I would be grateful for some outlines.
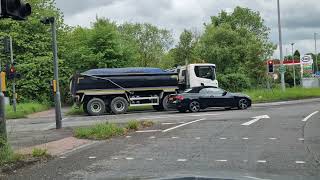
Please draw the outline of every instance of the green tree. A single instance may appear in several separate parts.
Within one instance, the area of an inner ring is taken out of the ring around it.
[[[211,23],[206,25],[205,26],[205,31],[196,49],[197,49],[198,56],[208,62],[217,64],[218,73],[225,73],[223,74],[241,72],[247,75],[255,84],[264,81],[265,77],[265,66],[263,62],[273,54],[275,47],[269,40],[269,29],[264,25],[264,21],[258,12],[255,12],[247,8],[236,7],[231,15],[223,11],[217,16],[211,17]]]
[[[131,38],[132,44],[136,44],[138,46],[138,50],[140,55],[140,59],[136,62],[136,66],[160,66],[161,63],[165,54],[169,49],[172,45],[173,41],[171,34],[168,30],[162,29],[147,23],[142,24],[138,23],[134,24],[128,23],[119,26],[118,28],[122,36],[130,36]]]
[[[0,30],[1,28],[0,36],[10,35],[13,39],[13,43],[14,57],[16,64],[17,71],[22,74],[22,79],[17,82],[17,91],[19,100],[26,101],[34,100],[41,101],[48,101],[50,98],[50,86],[49,82],[53,79],[53,72],[52,52],[50,27],[39,22],[42,17],[53,16],[57,19],[57,30],[59,47],[63,44],[63,36],[69,27],[64,24],[62,13],[56,8],[54,0],[28,0],[32,7],[32,14],[27,21],[15,21],[8,19],[2,19],[0,22]],[[63,59],[61,59],[58,63],[63,64]],[[61,52],[59,48],[59,58],[61,58]],[[10,58],[6,58],[2,61],[8,61]],[[67,84],[62,80],[61,85]],[[64,73],[64,70],[60,71]]]
[[[300,59],[301,57],[299,50],[296,50],[294,53],[295,60],[296,59]]]

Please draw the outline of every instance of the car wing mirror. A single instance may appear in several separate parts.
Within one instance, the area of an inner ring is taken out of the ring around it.
[[[222,95],[225,96],[227,95],[227,91],[224,91]]]

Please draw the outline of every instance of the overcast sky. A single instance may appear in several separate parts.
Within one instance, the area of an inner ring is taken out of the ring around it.
[[[172,31],[176,40],[183,29],[196,29],[199,31],[203,31],[203,23],[209,22],[211,16],[215,16],[222,10],[230,11],[237,6],[247,7],[260,12],[266,23],[271,29],[270,40],[275,43],[278,43],[277,19],[277,0],[56,0],[58,8],[60,8],[64,14],[66,23],[73,26],[79,25],[85,27],[89,27],[91,22],[94,21],[96,16],[109,18],[119,23],[128,22],[146,22],[154,24]],[[281,11],[283,27],[283,38],[284,44],[283,49],[284,53],[291,53],[291,47],[289,44],[292,42],[296,43],[295,49],[299,49],[302,54],[309,52],[314,52],[314,32],[320,32],[320,6],[315,4],[319,1],[315,0],[280,0],[281,6]],[[278,50],[274,56],[278,58],[279,54]]]

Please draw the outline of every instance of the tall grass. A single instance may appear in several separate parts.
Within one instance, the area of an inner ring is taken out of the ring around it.
[[[21,103],[17,104],[17,110],[15,113],[12,106],[6,106],[6,118],[9,119],[13,119],[24,118],[28,115],[34,113],[44,111],[49,109],[50,107],[50,105],[43,103],[32,102],[28,103]]]
[[[284,91],[283,93],[281,89],[270,89],[272,90],[265,89],[261,89],[249,90],[244,93],[248,94],[252,99],[253,103],[272,102],[279,101],[292,100],[296,100],[309,98],[313,98],[320,97],[320,88],[313,88],[309,89],[301,88],[287,88],[285,92]]]

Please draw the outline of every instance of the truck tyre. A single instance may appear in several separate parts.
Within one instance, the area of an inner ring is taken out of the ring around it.
[[[169,98],[170,95],[166,95],[163,99],[161,105],[164,111],[166,111],[170,110],[168,102]]]
[[[88,103],[89,102],[85,101],[82,106],[84,113],[89,114],[87,108]]]
[[[112,112],[112,113],[117,114],[122,114],[127,112],[129,104],[125,98],[121,97],[117,97],[115,98],[111,101],[110,108]]]
[[[98,98],[94,98],[92,99],[88,102],[86,108],[87,106],[87,111],[89,115],[93,116],[97,116],[101,115],[105,113],[105,103],[102,99]]]
[[[162,105],[154,105],[153,108],[154,110],[159,111],[164,111],[164,109]]]

